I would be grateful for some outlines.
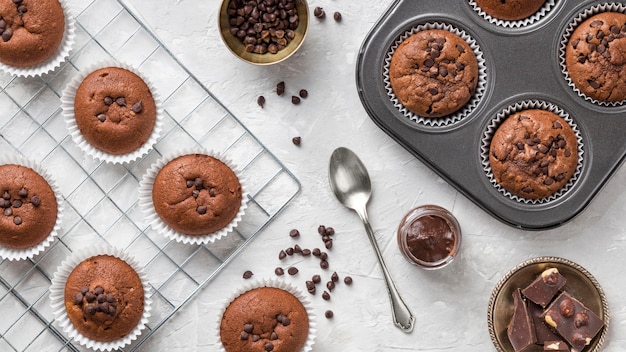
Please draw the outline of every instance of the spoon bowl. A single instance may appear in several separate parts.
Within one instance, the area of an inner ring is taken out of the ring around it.
[[[355,153],[344,147],[339,147],[332,153],[329,164],[329,180],[330,186],[337,199],[346,207],[354,210],[360,217],[365,227],[368,236],[382,270],[392,307],[392,318],[396,326],[407,333],[413,330],[415,322],[415,318],[400,296],[386,266],[369,221],[366,208],[372,192],[370,177],[364,165]]]

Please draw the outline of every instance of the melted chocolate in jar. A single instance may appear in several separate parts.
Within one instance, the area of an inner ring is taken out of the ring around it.
[[[430,215],[426,215],[418,218],[413,221],[408,228],[406,238],[407,246],[412,255],[418,259],[427,262],[436,262],[444,259],[450,255],[453,250],[456,239],[456,235],[446,220],[438,216]]]

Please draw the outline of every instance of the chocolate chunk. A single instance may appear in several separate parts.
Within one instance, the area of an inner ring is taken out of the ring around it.
[[[329,319],[333,318],[334,314],[332,310],[326,310],[325,312],[325,316],[328,320]]]
[[[556,268],[550,268],[543,271],[532,283],[522,290],[522,294],[528,299],[544,308],[545,308],[558,292],[566,283],[566,278],[562,276]]]
[[[532,319],[529,313],[525,302],[521,295],[521,290],[519,288],[513,292],[513,316],[507,328],[507,335],[512,346],[515,352],[523,351],[530,346],[537,342]]]
[[[265,97],[261,95],[257,99],[257,104],[262,108],[264,108],[265,102],[266,102]]]
[[[141,101],[139,101],[132,105],[132,111],[137,114],[142,112],[143,108],[143,105]]]
[[[546,310],[543,316],[546,323],[550,326],[575,349],[580,351],[586,346],[590,344],[592,340],[604,326],[603,320],[596,314],[575,298],[566,292],[562,292]]]
[[[253,275],[252,271],[248,270],[243,273],[243,278],[246,279],[250,279]]]
[[[545,322],[542,316],[544,312],[542,307],[532,302],[528,302],[528,307],[529,313],[532,318],[535,331],[535,335],[537,340],[537,344],[543,345],[547,341],[557,341],[561,339]]]

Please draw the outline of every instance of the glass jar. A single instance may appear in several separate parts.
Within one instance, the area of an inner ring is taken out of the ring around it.
[[[456,219],[447,209],[434,205],[425,205],[413,209],[407,213],[400,223],[397,234],[398,245],[401,252],[409,262],[425,269],[437,269],[448,265],[456,256],[460,248],[462,235],[460,227]]]

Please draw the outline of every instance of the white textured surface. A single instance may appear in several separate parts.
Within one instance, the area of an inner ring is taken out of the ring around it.
[[[626,247],[626,171],[623,167],[582,214],[564,226],[549,231],[529,232],[511,228],[494,219],[456,191],[377,128],[364,111],[357,94],[354,75],[357,52],[366,34],[391,2],[387,0],[310,0],[309,7],[322,6],[327,14],[325,21],[311,19],[309,35],[299,53],[280,64],[268,67],[256,67],[236,59],[222,44],[217,27],[219,0],[130,0],[145,20],[177,58],[229,108],[302,182],[302,191],[280,216],[252,242],[227,268],[144,345],[143,351],[211,351],[216,349],[216,315],[224,297],[244,283],[241,273],[252,269],[256,278],[272,277],[275,266],[298,266],[300,273],[283,279],[304,288],[304,281],[319,272],[326,282],[333,271],[354,277],[351,288],[339,283],[330,301],[321,300],[321,289],[310,299],[319,317],[318,336],[313,351],[494,351],[488,334],[486,312],[492,288],[509,269],[528,258],[544,255],[559,256],[575,261],[590,271],[602,285],[609,300],[611,319],[605,351],[626,351],[626,298],[623,268],[626,261],[622,252]],[[416,329],[409,335],[392,326],[389,305],[380,270],[358,217],[335,200],[328,186],[327,163],[332,150],[341,145],[353,149],[368,167],[375,192],[369,204],[370,219],[390,270],[402,295],[417,317]],[[413,207],[422,204],[436,204],[447,208],[458,218],[464,233],[460,257],[449,266],[439,271],[427,272],[410,265],[400,255],[395,240],[395,233],[401,217]],[[322,243],[316,231],[318,224],[333,226],[337,232],[333,247],[329,254],[330,270],[325,272],[318,267],[317,260],[298,257],[280,261],[277,252],[296,243],[305,248],[322,247]],[[309,90],[309,97],[296,107],[288,97],[302,88]],[[273,93],[278,81],[286,81],[287,96],[279,97]],[[296,242],[287,235],[293,227],[303,232]],[[256,103],[257,95],[265,95],[267,102],[263,110]],[[322,316],[327,308],[334,310],[335,318],[328,321]],[[331,17],[334,10],[342,13],[343,21],[337,24]],[[302,136],[302,145],[298,148],[290,142],[293,136]]]

